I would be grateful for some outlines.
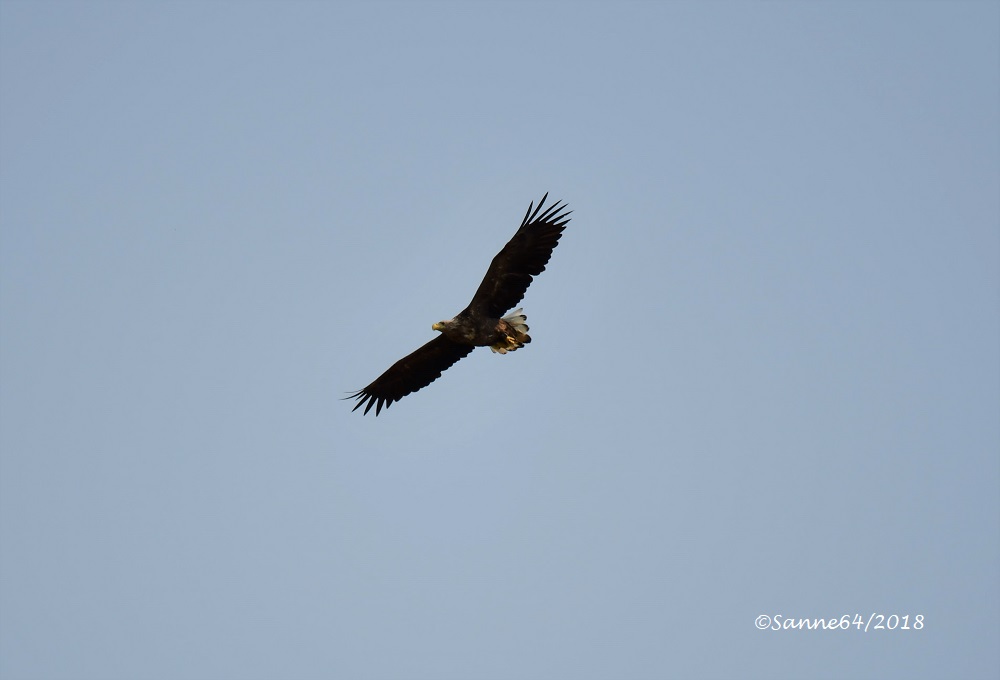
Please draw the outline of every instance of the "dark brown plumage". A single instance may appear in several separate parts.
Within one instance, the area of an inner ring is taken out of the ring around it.
[[[565,211],[565,204],[558,202],[542,212],[547,193],[536,207],[531,203],[517,232],[493,259],[484,278],[468,306],[453,319],[436,323],[431,327],[442,334],[394,364],[371,384],[346,398],[358,400],[353,411],[364,405],[365,415],[374,405],[377,415],[395,401],[428,385],[439,377],[442,372],[467,355],[477,346],[489,346],[495,352],[504,354],[522,347],[530,341],[526,319],[519,309],[508,315],[502,316],[522,299],[533,278],[543,271],[568,222],[571,211]]]

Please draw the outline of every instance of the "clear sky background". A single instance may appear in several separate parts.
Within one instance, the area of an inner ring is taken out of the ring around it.
[[[1000,12],[997,2],[607,3],[3,2],[0,6],[0,670],[2,679],[320,679],[997,678],[1000,662]],[[535,341],[507,357],[480,350],[376,419],[339,400],[433,336],[430,325],[461,310],[529,204],[547,191],[575,211],[558,250],[523,302]],[[922,616],[923,630],[758,631],[760,614],[794,618]]]

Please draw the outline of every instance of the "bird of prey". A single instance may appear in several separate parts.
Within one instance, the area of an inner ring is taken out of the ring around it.
[[[395,401],[430,384],[448,368],[467,355],[477,346],[489,346],[494,353],[505,354],[521,348],[531,340],[525,316],[520,309],[504,314],[521,301],[533,278],[544,270],[570,218],[565,203],[558,202],[543,211],[547,192],[536,207],[531,203],[519,228],[510,240],[493,259],[484,278],[467,307],[452,319],[433,323],[432,329],[442,334],[394,364],[368,386],[345,398],[358,400],[352,411],[364,406],[364,415],[374,406],[376,416]]]

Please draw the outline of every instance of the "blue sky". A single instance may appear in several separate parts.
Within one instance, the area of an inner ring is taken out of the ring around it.
[[[487,678],[996,678],[1000,663],[1000,5],[988,2],[750,3],[3,2],[0,12],[0,677],[16,679]],[[460,312],[529,204],[547,191],[575,211],[559,248],[524,300],[534,342],[507,357],[478,349],[435,383],[373,419],[340,400],[433,336],[430,324]],[[758,631],[760,614],[792,618],[922,616],[922,630]]]

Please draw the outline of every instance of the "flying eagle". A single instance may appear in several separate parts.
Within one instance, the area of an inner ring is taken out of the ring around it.
[[[375,405],[377,417],[383,407],[387,408],[395,401],[430,384],[448,368],[467,355],[477,346],[489,346],[493,352],[503,354],[522,347],[531,340],[522,309],[503,315],[522,299],[533,278],[543,271],[569,220],[565,204],[559,202],[542,212],[547,192],[536,207],[531,203],[517,232],[494,258],[483,280],[468,306],[451,320],[434,323],[432,329],[442,334],[393,365],[368,386],[345,398],[359,400],[352,411],[365,404],[364,415]]]

